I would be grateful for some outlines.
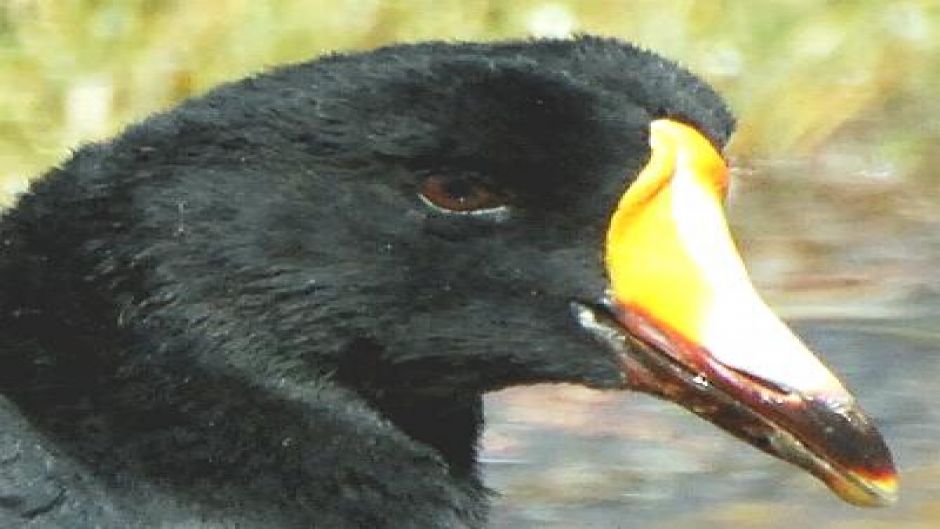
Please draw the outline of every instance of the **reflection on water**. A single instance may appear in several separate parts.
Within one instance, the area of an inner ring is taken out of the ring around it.
[[[489,395],[484,453],[486,483],[501,493],[492,516],[494,528],[721,528],[866,527],[917,528],[937,527],[940,515],[940,410],[936,406],[936,382],[940,375],[940,196],[931,178],[896,180],[889,174],[865,174],[863,151],[830,162],[802,160],[757,164],[752,171],[739,171],[736,194],[730,203],[731,217],[756,284],[771,302],[839,375],[876,420],[891,447],[901,474],[901,502],[894,508],[875,510],[847,506],[807,473],[756,451],[676,406],[636,394],[596,392],[572,386],[544,386],[514,389]]]

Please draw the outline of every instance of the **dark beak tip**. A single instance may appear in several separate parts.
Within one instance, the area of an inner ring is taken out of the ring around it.
[[[882,435],[862,409],[853,403],[847,405],[809,399],[805,405],[788,417],[790,427],[796,432],[802,432],[801,441],[813,455],[806,469],[818,476],[841,498],[850,504],[867,507],[882,507],[896,504],[898,497],[898,476],[891,453]]]

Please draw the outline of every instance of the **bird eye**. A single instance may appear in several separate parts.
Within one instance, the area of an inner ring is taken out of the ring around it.
[[[500,194],[491,190],[479,182],[465,179],[450,179],[438,176],[432,176],[425,179],[422,185],[420,196],[422,200],[435,209],[449,213],[466,214],[477,214],[484,215],[507,211],[506,198]]]

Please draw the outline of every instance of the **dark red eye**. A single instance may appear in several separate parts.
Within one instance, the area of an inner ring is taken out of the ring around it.
[[[462,213],[493,209],[505,206],[506,202],[503,196],[490,190],[480,183],[464,179],[450,179],[438,176],[432,176],[425,179],[422,185],[421,196],[432,205],[447,211]]]

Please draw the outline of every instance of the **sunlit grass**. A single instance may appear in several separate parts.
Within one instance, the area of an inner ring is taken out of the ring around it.
[[[901,153],[912,172],[920,165],[909,154],[926,150],[923,130],[886,120],[867,120],[920,105],[925,113],[938,110],[931,93],[940,61],[936,43],[940,14],[931,1],[879,1],[825,2],[802,0],[757,3],[749,0],[675,1],[634,0],[520,1],[395,0],[271,1],[245,0],[5,0],[0,5],[0,203],[45,167],[59,160],[81,142],[107,137],[130,122],[224,81],[283,62],[303,60],[332,50],[362,49],[396,41],[430,39],[490,39],[585,32],[613,35],[641,43],[678,60],[708,78],[728,97],[741,119],[733,150],[735,156],[755,158],[811,153],[849,123],[864,130],[866,121],[878,123],[877,147],[888,157]]]

